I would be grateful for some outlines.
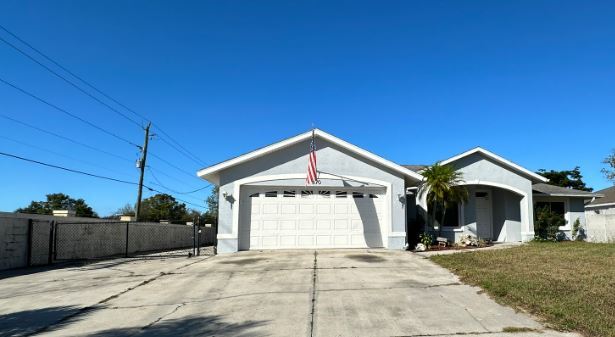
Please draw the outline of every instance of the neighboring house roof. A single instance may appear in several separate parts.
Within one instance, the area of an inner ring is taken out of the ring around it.
[[[200,170],[197,172],[197,176],[211,181],[213,175],[220,171],[246,162],[253,159],[264,156],[271,153],[282,149],[311,138],[313,131],[315,136],[326,140],[345,149],[377,163],[392,170],[419,181],[423,179],[421,175],[407,168],[376,155],[319,129],[315,129],[264,147],[245,154]]]
[[[590,208],[595,207],[615,207],[615,186],[612,186],[612,187],[597,191],[596,193],[599,193],[603,195],[603,197],[598,199],[596,199],[587,204],[586,207]]]
[[[404,167],[408,169],[418,173],[428,167],[430,165],[424,165],[419,164],[415,165],[401,165]]]
[[[440,162],[441,165],[449,164],[458,160],[476,153],[479,153],[493,160],[498,163],[530,177],[535,181],[540,182],[546,182],[549,180],[547,178],[529,170],[489,151],[480,147],[477,147],[470,150]]]
[[[533,184],[532,189],[535,195],[555,196],[562,197],[577,197],[590,199],[591,198],[600,197],[603,195],[596,193],[568,188],[548,184],[544,183],[536,183],[538,184]]]

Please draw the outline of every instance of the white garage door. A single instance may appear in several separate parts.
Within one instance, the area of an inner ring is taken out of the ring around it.
[[[385,211],[385,195],[383,189],[314,189],[308,190],[284,188],[245,187],[242,191],[242,200],[240,204],[239,245],[241,250],[305,248],[352,248],[383,247]]]

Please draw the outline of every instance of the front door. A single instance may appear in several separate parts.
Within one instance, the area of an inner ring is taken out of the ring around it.
[[[492,239],[492,220],[491,207],[492,205],[490,197],[490,192],[486,191],[475,191],[476,209],[476,219],[477,233],[478,237],[485,239]]]

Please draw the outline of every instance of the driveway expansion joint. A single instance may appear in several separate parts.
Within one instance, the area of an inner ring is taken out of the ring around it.
[[[142,327],[141,330],[145,330],[149,328],[155,324],[159,322],[166,317],[167,317],[178,311],[180,308],[186,305],[186,303],[182,303],[178,305],[172,310],[166,314],[163,315],[158,318],[145,326]]]
[[[313,337],[314,333],[315,314],[316,294],[316,290],[317,272],[318,268],[317,267],[317,251],[314,251],[313,275],[312,280],[311,304],[310,319],[310,337]]]

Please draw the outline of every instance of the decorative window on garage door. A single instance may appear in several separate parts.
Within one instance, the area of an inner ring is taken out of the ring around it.
[[[301,192],[301,196],[302,198],[306,198],[310,197],[315,193],[312,191],[308,190],[304,190],[302,191]]]

